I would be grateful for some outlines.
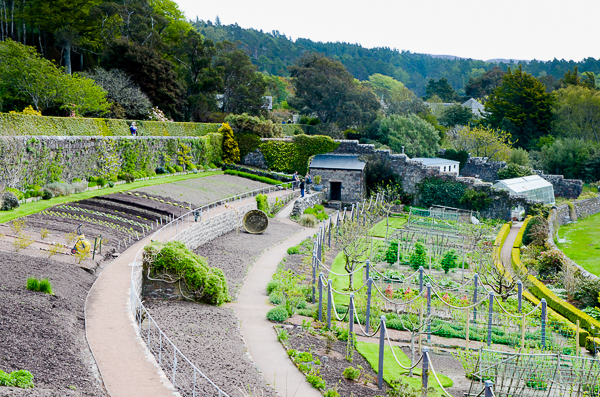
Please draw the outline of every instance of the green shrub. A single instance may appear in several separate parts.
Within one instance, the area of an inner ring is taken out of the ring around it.
[[[298,246],[294,246],[287,249],[287,254],[290,255],[296,254],[300,254],[300,248]]]
[[[40,292],[48,294],[52,294],[52,288],[51,284],[48,279],[45,279],[39,280],[35,278],[28,278],[26,285],[26,289],[36,292]]]
[[[41,279],[39,283],[39,292],[47,293],[48,294],[52,294],[52,288],[51,284],[48,279]]]
[[[236,163],[240,161],[240,152],[237,141],[234,138],[233,130],[228,123],[224,123],[218,131],[223,135],[222,150],[222,158],[224,163],[228,164],[232,164]]]
[[[271,321],[280,323],[288,319],[289,317],[288,312],[285,307],[281,306],[278,306],[268,311],[267,315],[267,319]]]
[[[225,170],[224,173],[226,174],[238,176],[265,183],[274,185],[278,185],[282,183],[281,182],[273,179],[256,175],[240,171],[232,170]]]
[[[14,371],[8,374],[0,369],[0,386],[10,387],[27,388],[34,388],[33,379],[33,375],[28,371],[24,370],[20,370]]]
[[[323,393],[324,397],[340,397],[340,395],[338,391],[334,389],[329,389]]]
[[[315,388],[320,390],[324,390],[326,386],[326,382],[320,377],[317,375],[307,375],[306,378],[309,383]]]
[[[7,188],[6,187],[5,192],[10,192],[14,194],[16,196],[18,200],[22,200],[24,197],[24,193],[17,189],[13,188]]]
[[[464,194],[467,188],[463,183],[445,180],[438,178],[433,177],[424,179],[417,185],[420,197],[420,202],[423,206],[428,207],[432,205],[442,205],[454,207],[461,207],[460,201]]]
[[[109,181],[108,184],[110,188],[114,187],[115,185],[116,184],[112,181]]]
[[[343,377],[348,379],[355,380],[359,378],[360,376],[360,369],[356,368],[354,368],[350,366],[350,367],[345,368],[342,375]]]
[[[251,133],[242,133],[240,134],[235,134],[235,138],[238,144],[239,149],[240,153],[240,158],[242,159],[248,154],[254,151],[260,146],[261,140],[259,136],[255,134]]]
[[[256,196],[257,209],[262,211],[268,214],[269,212],[269,208],[268,199],[266,195],[264,194],[260,194]]]
[[[299,224],[305,227],[308,227],[312,228],[316,227],[318,223],[318,219],[314,215],[310,214],[303,214],[299,219]]]
[[[163,167],[155,167],[157,168],[155,170],[156,174],[162,175],[160,174],[165,174],[166,172],[165,168]]]
[[[123,180],[127,182],[127,183],[131,183],[135,180],[135,176],[131,173],[127,172],[119,172],[117,177],[119,180]]]
[[[284,141],[266,141],[261,143],[259,147],[267,162],[270,169],[275,171],[292,172],[297,171],[301,174],[305,174],[308,168],[308,161],[311,156],[327,153],[332,151],[339,146],[339,142],[335,142],[331,137],[319,135],[310,136],[302,134],[294,136],[292,142]]]
[[[166,165],[165,167],[169,173],[175,173],[175,169],[174,167],[170,165]]]
[[[30,290],[31,291],[39,291],[39,280],[35,278],[28,278],[26,285],[26,289]]]
[[[445,253],[441,263],[442,268],[446,274],[450,271],[449,270],[457,267],[457,263],[458,255],[455,250],[450,250]]]
[[[324,211],[324,206],[319,204],[316,204],[312,207],[316,210],[315,211],[319,212]]]
[[[546,240],[548,236],[548,221],[543,217],[538,215],[531,218],[525,227],[522,239],[522,243],[525,245],[529,245],[535,243],[534,245],[544,245]]]
[[[316,216],[319,221],[323,221],[329,218],[329,217],[330,216],[323,212],[319,212],[321,213],[317,213]]]
[[[414,247],[414,251],[410,257],[410,265],[413,269],[417,270],[420,266],[426,267],[428,259],[427,260],[427,255],[425,246],[421,242],[417,242]]]
[[[477,211],[481,211],[487,208],[491,204],[492,200],[485,191],[477,191],[474,189],[467,189],[464,193],[459,202],[464,208],[471,209]]]
[[[0,210],[4,211],[8,211],[18,207],[20,206],[19,201],[15,195],[11,192],[5,192],[2,196],[2,200],[0,208]]]
[[[271,294],[271,292],[278,288],[280,283],[279,282],[278,280],[273,279],[268,282],[266,290],[267,290],[267,294]]]
[[[526,166],[522,166],[514,163],[511,163],[506,167],[498,171],[497,176],[498,179],[502,180],[506,179],[510,179],[528,176],[533,175],[533,172],[531,168]]]
[[[283,130],[280,124],[277,124],[270,120],[267,120],[261,117],[251,116],[246,113],[239,115],[231,114],[226,117],[225,121],[237,133],[252,133],[265,138],[279,137],[283,135]]]
[[[183,172],[183,167],[179,165],[175,165],[175,168],[176,172]]]
[[[103,187],[107,184],[107,180],[105,178],[101,177],[100,176],[97,180],[97,182],[98,186]]]
[[[41,196],[43,200],[51,200],[49,199],[53,198],[53,193],[49,190],[45,188],[44,188]]]
[[[162,274],[166,273],[176,280],[178,278],[184,281],[188,291],[194,299],[212,304],[219,305],[230,300],[228,292],[228,288],[226,280],[222,270],[218,268],[208,266],[206,258],[196,255],[192,252],[180,241],[174,241],[164,244],[158,242],[154,242],[144,247],[144,265],[150,267],[153,274]]]
[[[402,259],[401,255],[399,255],[398,250],[398,239],[394,239],[389,242],[387,250],[386,249],[385,260],[386,262],[391,265],[397,261],[399,256],[400,256],[400,260]]]
[[[269,302],[274,305],[277,306],[283,303],[284,303],[285,299],[283,295],[283,294],[278,291],[274,291],[269,294]]]
[[[208,167],[211,169],[215,169],[218,168],[217,165],[216,165],[213,163],[209,163]]]
[[[312,214],[312,215],[316,214],[316,210],[314,208],[310,207],[304,210],[303,214]]]

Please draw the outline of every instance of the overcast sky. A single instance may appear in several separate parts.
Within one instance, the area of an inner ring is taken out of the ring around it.
[[[501,1],[477,0],[361,0],[331,0],[277,1],[221,0],[215,1],[175,0],[189,19],[215,20],[217,14],[224,25],[236,23],[242,27],[266,31],[276,30],[293,38],[307,38],[314,41],[358,43],[365,47],[387,47],[414,52],[465,57],[485,60],[497,58],[550,60],[554,58],[578,61],[587,57],[600,58],[600,28],[597,20],[600,13],[600,0],[505,0]]]

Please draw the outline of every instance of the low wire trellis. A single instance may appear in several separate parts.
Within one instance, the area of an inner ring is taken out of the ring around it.
[[[577,356],[546,353],[512,353],[481,349],[468,396],[476,396],[483,389],[485,380],[494,382],[494,394],[498,397],[512,397],[516,396],[529,397],[596,397],[600,396],[600,360]]]

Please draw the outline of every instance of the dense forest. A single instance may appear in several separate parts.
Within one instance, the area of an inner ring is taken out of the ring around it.
[[[504,72],[509,67],[516,67],[515,63],[493,63],[480,60],[456,58],[450,59],[388,48],[379,48],[367,49],[358,44],[342,43],[323,43],[301,38],[294,41],[277,31],[265,32],[254,29],[244,29],[237,25],[223,25],[217,22],[197,20],[192,24],[204,36],[216,42],[226,40],[237,42],[250,56],[254,64],[258,66],[260,71],[279,76],[289,76],[287,67],[292,64],[306,51],[318,52],[340,61],[354,77],[362,81],[377,73],[390,76],[402,82],[419,96],[425,95],[425,87],[430,79],[446,78],[454,89],[463,94],[470,77],[475,78],[498,65]],[[600,61],[593,58],[587,58],[580,62],[561,60],[520,62],[523,70],[537,77],[552,76],[557,81],[569,70],[577,66],[580,72],[600,73]]]

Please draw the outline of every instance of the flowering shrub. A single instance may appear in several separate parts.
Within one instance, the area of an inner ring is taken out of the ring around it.
[[[149,113],[148,119],[153,121],[172,122],[173,120],[168,119],[162,111],[157,107],[152,107]]]
[[[546,278],[551,277],[557,274],[563,268],[565,261],[565,257],[562,251],[556,250],[550,250],[546,251],[541,251],[538,262],[538,270],[539,274],[542,278]]]

